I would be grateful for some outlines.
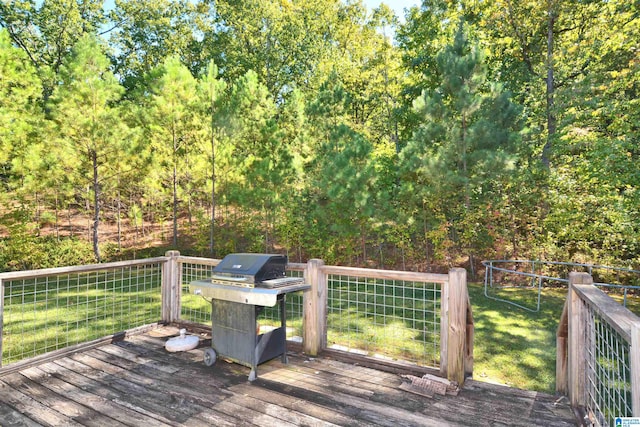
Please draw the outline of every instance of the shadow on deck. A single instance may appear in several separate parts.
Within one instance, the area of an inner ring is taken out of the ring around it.
[[[211,368],[203,365],[203,348],[181,353],[167,353],[163,347],[167,337],[175,334],[176,328],[159,328],[146,334],[80,352],[0,377],[0,425],[5,426],[71,425],[92,426],[301,426],[347,425],[352,426],[507,426],[576,426],[573,414],[565,398],[469,380],[457,396],[441,395],[425,397],[399,389],[403,379],[398,375],[328,358],[309,358],[299,353],[289,353],[289,364],[283,364],[278,358],[259,366],[259,379],[250,384],[247,380],[249,368],[220,360]]]

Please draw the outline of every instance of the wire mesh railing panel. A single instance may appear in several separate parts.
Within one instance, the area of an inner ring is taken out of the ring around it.
[[[65,273],[24,279],[8,277],[1,280],[4,287],[4,303],[2,337],[2,366],[72,345],[86,342],[161,320],[161,261],[148,264],[121,266],[95,271]]]
[[[592,419],[595,425],[612,426],[616,417],[632,417],[631,372],[629,355],[630,351],[630,344],[608,323],[592,307],[588,306],[590,326],[586,334],[585,350],[586,354],[586,372],[585,399],[587,413]]]
[[[217,264],[218,260],[199,261],[195,258],[188,261],[180,261],[181,269],[181,320],[207,325],[211,325],[211,305],[210,300],[198,295],[194,295],[189,292],[189,285],[192,281],[208,279],[211,278],[213,267]]]
[[[403,360],[423,366],[440,367],[441,307],[441,284],[382,279],[371,279],[340,275],[330,275],[328,281],[328,300],[327,341],[329,347],[397,360]]]

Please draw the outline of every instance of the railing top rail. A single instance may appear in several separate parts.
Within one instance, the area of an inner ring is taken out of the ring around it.
[[[320,268],[326,274],[345,275],[370,278],[379,279],[400,280],[430,283],[445,283],[449,281],[449,275],[445,274],[427,273],[391,270],[382,270],[352,267],[332,266],[324,266]]]
[[[82,273],[96,271],[108,270],[132,266],[152,264],[162,262],[166,262],[167,257],[161,257],[149,258],[143,259],[122,261],[107,263],[76,266],[60,267],[21,271],[0,273],[0,281],[9,280],[31,279],[40,277],[55,276],[66,274]]]
[[[306,269],[307,265],[306,263],[295,263],[289,262],[287,266],[287,270],[298,271],[303,271]]]
[[[573,288],[580,298],[596,311],[609,324],[629,343],[631,340],[631,328],[634,323],[640,324],[640,318],[628,309],[618,303],[600,289],[590,284],[572,284]]]
[[[191,263],[198,264],[215,266],[219,264],[221,260],[219,259],[215,259],[202,257],[184,256],[180,255],[177,260],[178,262],[183,263]]]

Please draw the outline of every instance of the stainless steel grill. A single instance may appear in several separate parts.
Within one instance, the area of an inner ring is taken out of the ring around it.
[[[249,382],[257,379],[257,365],[278,356],[286,363],[286,313],[285,306],[286,294],[311,288],[302,278],[286,277],[287,257],[282,255],[264,254],[228,254],[213,270],[211,279],[191,282],[189,288],[191,293],[211,298],[212,310],[212,347],[205,350],[204,361],[207,366],[213,365],[219,356],[250,367]],[[265,307],[271,307],[280,304],[280,327],[261,334],[257,326],[257,318]]]

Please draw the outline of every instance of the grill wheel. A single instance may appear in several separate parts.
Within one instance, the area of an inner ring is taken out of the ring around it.
[[[205,349],[204,354],[203,361],[204,359],[204,364],[209,367],[214,365],[216,361],[217,357],[217,355],[214,349],[212,348],[209,348]]]

